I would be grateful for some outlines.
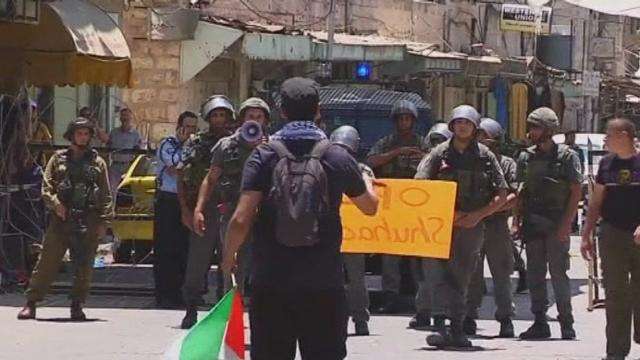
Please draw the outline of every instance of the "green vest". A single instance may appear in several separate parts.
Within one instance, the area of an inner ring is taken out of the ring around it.
[[[401,155],[397,157],[390,162],[379,168],[377,172],[379,177],[384,178],[413,179],[417,171],[418,166],[422,158],[410,157]],[[400,143],[398,137],[394,134],[389,137],[387,141],[383,144],[382,153],[385,153],[400,147],[406,147],[404,146],[415,147],[425,150],[424,147],[423,140],[419,135],[415,134],[412,140],[407,143]]]
[[[521,195],[523,199],[524,207],[524,214],[525,218],[531,214],[539,215],[557,222],[565,211],[568,202],[570,185],[567,179],[565,164],[571,161],[570,157],[571,155],[570,148],[563,144],[559,144],[556,149],[556,153],[551,156],[544,156],[536,151],[536,147],[530,147],[521,154],[521,163],[523,167],[524,186]]]
[[[222,196],[225,203],[235,206],[239,198],[241,185],[243,168],[246,161],[250,155],[253,149],[243,145],[235,135],[228,139],[229,141],[223,150],[223,171],[219,180],[219,185]]]
[[[58,162],[59,166],[55,173],[63,174],[62,179],[58,185],[57,191],[60,201],[68,210],[73,211],[82,212],[97,209],[99,201],[99,194],[98,177],[100,173],[100,169],[97,164],[98,153],[93,149],[80,159],[73,159],[71,155],[71,150],[65,150],[59,153],[60,159]]]
[[[492,183],[495,176],[491,159],[487,152],[479,148],[472,161],[460,161],[457,156],[453,155],[454,150],[447,148],[443,153],[441,157],[442,161],[438,169],[436,179],[446,181],[452,181],[457,183],[456,203],[455,210],[471,212],[489,204],[496,191],[496,184]],[[467,151],[477,151],[471,149]]]

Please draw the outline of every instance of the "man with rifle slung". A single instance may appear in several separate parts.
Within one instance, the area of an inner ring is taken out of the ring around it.
[[[34,269],[29,288],[26,292],[27,302],[18,315],[18,319],[35,319],[37,302],[43,300],[55,276],[66,251],[70,249],[74,273],[74,279],[71,294],[71,320],[82,321],[87,319],[81,307],[85,301],[89,292],[94,260],[99,238],[104,235],[107,223],[112,217],[113,213],[107,166],[105,162],[90,145],[91,140],[95,133],[94,124],[85,118],[78,118],[70,123],[63,137],[72,143],[68,149],[57,151],[48,162],[44,176],[42,191],[43,198],[47,206],[53,213],[46,234],[40,258]]]

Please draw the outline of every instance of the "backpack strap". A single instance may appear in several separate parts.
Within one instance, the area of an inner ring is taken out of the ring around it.
[[[310,157],[317,159],[321,159],[324,155],[331,145],[330,141],[326,139],[324,139],[317,142],[312,149],[310,153]]]
[[[268,143],[269,148],[270,147],[274,150],[280,159],[285,158],[287,158],[291,160],[295,160],[295,156],[291,153],[283,142],[279,140],[273,140]]]

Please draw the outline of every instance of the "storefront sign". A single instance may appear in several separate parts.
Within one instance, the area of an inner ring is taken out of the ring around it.
[[[535,10],[527,5],[509,4],[503,4],[501,13],[500,26],[501,30],[506,31],[514,31],[535,33],[546,34],[550,34],[551,16],[552,8],[548,7],[542,7],[542,12],[540,15],[536,15]]]
[[[342,253],[375,253],[437,258],[445,259],[449,257],[452,234],[456,186],[453,182],[413,180],[382,179],[375,188],[380,200],[377,216],[364,216],[345,196],[341,209],[343,232]]]

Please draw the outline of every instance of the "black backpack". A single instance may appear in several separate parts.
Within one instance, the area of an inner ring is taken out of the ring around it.
[[[294,156],[280,140],[271,141],[269,145],[277,154],[279,158],[272,174],[272,185],[267,199],[275,209],[276,215],[276,239],[281,244],[290,247],[304,247],[319,244],[319,225],[320,219],[327,211],[329,207],[328,179],[321,162],[323,156],[331,145],[329,140],[324,139],[317,142],[309,153],[298,157]]]

